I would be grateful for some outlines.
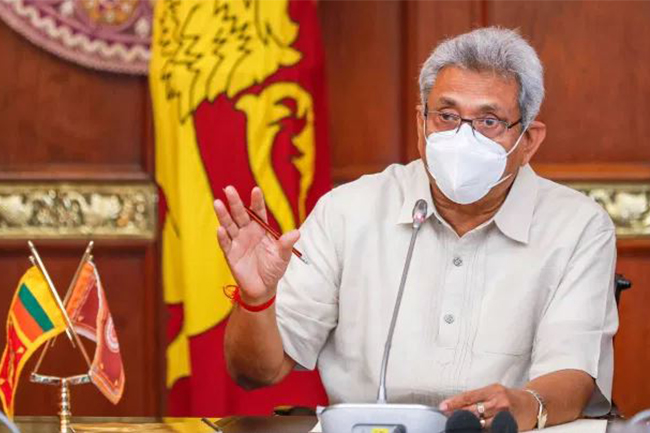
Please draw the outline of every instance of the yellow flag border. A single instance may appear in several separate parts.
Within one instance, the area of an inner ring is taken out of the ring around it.
[[[7,321],[5,329],[6,335],[5,349],[0,360],[0,366],[4,364],[8,350],[10,325],[13,327],[21,342],[27,349],[17,366],[16,381],[12,388],[11,405],[8,409],[3,393],[0,391],[0,400],[7,416],[12,420],[15,406],[15,396],[24,366],[32,355],[38,350],[43,343],[52,338],[65,331],[66,328],[64,320],[63,327],[55,327],[50,330],[43,333],[32,342],[25,344],[25,340],[29,341],[21,328],[16,325],[16,320],[12,311],[18,296],[18,293],[25,277],[33,268],[39,269],[32,265],[23,275],[19,281],[13,296],[10,305],[7,317]],[[47,285],[47,280],[43,282]]]

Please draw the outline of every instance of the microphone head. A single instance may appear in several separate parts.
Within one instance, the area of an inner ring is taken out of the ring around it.
[[[448,419],[446,423],[445,430],[446,433],[461,433],[480,432],[482,431],[481,424],[477,416],[471,412],[466,410],[457,410]]]
[[[493,433],[518,433],[518,425],[515,419],[509,411],[501,411],[494,417],[491,428]]]
[[[426,217],[427,211],[427,203],[424,199],[419,199],[415,204],[412,212],[413,224],[413,228],[419,228],[424,221]]]

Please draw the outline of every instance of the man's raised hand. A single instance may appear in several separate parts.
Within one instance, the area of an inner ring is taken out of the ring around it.
[[[278,282],[285,272],[292,254],[292,248],[299,238],[299,230],[294,230],[282,235],[278,241],[274,239],[266,233],[265,229],[251,219],[246,210],[235,188],[230,185],[224,189],[230,211],[221,200],[215,200],[214,206],[220,225],[217,230],[217,237],[231,270],[241,290],[240,295],[246,303],[251,305],[262,304],[274,296]],[[262,220],[267,221],[266,207],[260,188],[256,187],[251,192],[251,210],[257,214]]]

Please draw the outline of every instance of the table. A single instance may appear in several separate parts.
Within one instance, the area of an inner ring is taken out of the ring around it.
[[[198,418],[165,418],[111,417],[107,418],[93,417],[73,417],[73,425],[78,433],[122,433],[141,432],[164,433],[210,433],[215,432]],[[226,433],[307,433],[316,425],[316,416],[277,416],[265,417],[233,416],[219,420],[211,419]],[[58,417],[16,417],[16,422],[22,433],[58,433]],[[610,422],[607,431],[612,433],[617,422]],[[0,426],[0,432],[6,432],[4,428]]]
[[[144,432],[165,433],[169,432],[184,433],[208,433],[215,432],[198,418],[174,418],[114,417],[73,417],[73,426],[77,433],[117,433]],[[218,420],[212,419],[225,433],[307,433],[317,424],[316,416],[278,416],[266,417],[234,416]],[[15,420],[22,433],[57,433],[59,424],[58,417],[22,417],[18,416]],[[0,432],[9,431],[0,426]]]

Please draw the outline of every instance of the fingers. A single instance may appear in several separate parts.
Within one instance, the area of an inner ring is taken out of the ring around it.
[[[475,405],[475,403],[487,400],[489,396],[488,392],[488,388],[482,388],[480,389],[462,393],[443,401],[440,405],[440,410],[447,412],[452,412],[456,410],[462,409],[468,406]]]
[[[261,218],[266,222],[268,222],[265,203],[261,189],[255,186],[251,192],[251,209],[255,214]]]
[[[224,202],[218,199],[214,201],[214,206],[220,225],[224,227],[229,237],[233,239],[238,235],[240,227],[246,226],[250,222],[250,218],[235,188],[231,186],[227,186],[224,190],[230,208],[230,212]],[[266,220],[266,214],[263,200],[260,189],[256,187],[251,194],[251,198],[255,200],[255,204],[259,210],[261,207],[264,211],[257,210],[258,215],[262,217]]]
[[[230,250],[230,246],[231,248],[232,241],[226,230],[223,226],[219,226],[217,230],[217,236],[219,244],[222,249],[226,255]]]
[[[458,410],[465,410],[474,414],[480,421],[482,429],[489,428],[492,423],[492,419],[495,414],[494,409],[496,405],[484,392],[484,389],[481,389],[460,394],[441,403],[440,409],[449,414]],[[482,406],[479,411],[479,405]]]
[[[511,394],[511,390],[499,384],[494,384],[483,388],[463,393],[443,401],[440,405],[440,409],[448,414],[457,410],[466,410],[471,412],[479,418],[484,427],[490,427],[495,416],[502,411],[514,411],[513,400]]]
[[[247,211],[236,190],[233,186],[227,186],[224,190],[228,203],[228,208],[223,201],[217,199],[214,203],[214,208],[221,226],[217,231],[217,236],[220,246],[226,253],[230,250],[233,240],[239,235],[241,230],[251,222],[251,218]],[[293,245],[298,241],[300,234],[298,230],[293,230],[281,236],[277,241],[276,247],[279,255],[283,260],[288,261],[291,257]],[[251,210],[264,221],[268,222],[266,208],[262,192],[259,187],[255,187],[251,192]],[[255,224],[262,233],[264,230],[261,225]]]
[[[493,400],[487,400],[482,402],[484,411],[482,415],[481,414],[478,407],[478,404],[474,404],[466,406],[461,408],[461,410],[465,410],[469,411],[473,413],[480,418],[481,416],[486,419],[494,417],[499,411],[497,408],[497,403]]]
[[[214,203],[215,210],[219,222],[222,228],[223,227],[230,239],[234,239],[238,235],[239,229],[237,225],[233,220],[225,205],[221,200],[217,199]]]
[[[300,237],[300,232],[297,230],[292,230],[282,235],[278,241],[279,247],[279,255],[283,260],[288,261],[291,257],[293,247]]]
[[[227,198],[232,218],[239,228],[243,227],[250,223],[250,218],[235,188],[229,185],[224,190],[225,194]]]

